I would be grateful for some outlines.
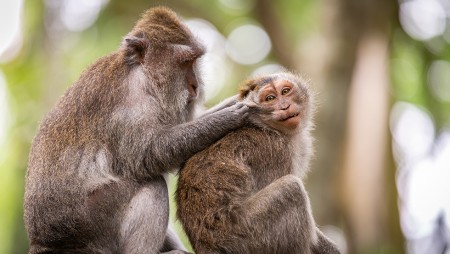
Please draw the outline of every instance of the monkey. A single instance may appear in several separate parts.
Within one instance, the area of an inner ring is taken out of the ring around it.
[[[79,78],[65,93],[41,122],[31,146],[26,177],[24,200],[24,221],[29,240],[29,253],[186,253],[180,240],[168,226],[169,207],[166,174],[178,169],[185,160],[207,147],[231,131],[246,124],[249,108],[241,102],[229,102],[198,118],[193,117],[203,100],[203,83],[199,74],[199,61],[205,51],[203,46],[173,11],[165,7],[158,7],[146,10],[132,29],[124,38],[117,50],[99,59],[81,73]]]
[[[312,118],[313,110],[313,95],[308,82],[300,76],[287,71],[250,79],[242,86],[237,100],[252,106],[246,125],[231,132],[212,145],[188,159],[178,173],[179,177],[176,193],[176,201],[178,206],[177,215],[196,253],[200,254],[221,253],[322,253],[333,254],[340,253],[336,245],[319,230],[313,218],[308,197],[302,181],[309,168],[309,163],[313,152],[311,130],[313,126]]]

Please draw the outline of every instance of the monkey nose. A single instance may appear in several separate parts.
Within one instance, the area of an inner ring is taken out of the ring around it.
[[[191,98],[195,98],[197,96],[197,92],[198,86],[196,83],[192,82],[188,85],[188,91]]]
[[[290,104],[284,104],[286,105],[281,105],[281,110],[288,110],[290,106]]]

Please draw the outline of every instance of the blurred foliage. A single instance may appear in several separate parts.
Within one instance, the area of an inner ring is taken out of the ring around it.
[[[206,103],[211,106],[221,99],[235,93],[237,84],[258,67],[271,62],[277,62],[289,67],[307,71],[317,63],[308,60],[321,61],[313,57],[322,52],[314,52],[314,41],[310,39],[325,31],[338,32],[337,24],[329,24],[326,16],[333,13],[331,5],[349,6],[359,1],[325,1],[303,0],[262,1],[252,0],[242,1],[251,7],[246,11],[238,11],[226,8],[219,0],[209,1],[200,0],[184,1],[169,0],[163,1],[125,1],[111,0],[102,11],[93,26],[81,32],[70,32],[62,29],[59,34],[50,36],[45,24],[55,22],[44,1],[35,1],[27,0],[24,7],[23,24],[24,45],[18,56],[14,60],[0,65],[0,71],[4,73],[7,84],[9,112],[8,131],[6,143],[1,147],[0,162],[0,253],[27,253],[27,240],[22,218],[23,189],[29,148],[39,122],[43,116],[55,103],[67,87],[75,81],[83,69],[99,57],[113,51],[120,45],[122,37],[129,31],[141,13],[149,7],[162,4],[171,7],[183,17],[200,17],[212,23],[225,37],[237,21],[249,19],[262,24],[272,38],[274,47],[271,55],[261,63],[245,66],[234,63],[231,67],[232,76],[226,78],[228,86],[221,91],[220,96]],[[449,125],[450,103],[436,100],[430,92],[427,83],[427,70],[433,60],[440,59],[450,60],[450,47],[446,46],[440,53],[432,53],[426,43],[413,40],[403,32],[395,18],[387,21],[390,25],[390,56],[391,90],[392,99],[411,102],[427,108],[435,118],[437,130]],[[337,206],[327,206],[319,199],[312,198],[314,210],[318,212],[318,223],[325,222],[346,230],[344,217]],[[346,72],[346,62],[350,71],[353,66],[353,60],[350,53],[350,59],[341,59],[342,63],[328,69],[322,69],[310,76],[321,85],[330,81],[326,89],[331,88],[332,84],[340,82],[337,73]],[[379,247],[367,250],[367,253],[396,253],[403,249],[404,241],[396,239],[387,243],[379,243]],[[333,188],[328,188],[319,195],[317,189],[321,189],[333,180],[324,171],[317,170],[328,179],[315,181],[314,173],[309,185],[318,186],[309,193],[322,197],[329,195],[333,197]],[[264,20],[267,9],[272,10],[276,20]],[[343,89],[334,96],[345,100],[347,91]],[[385,228],[386,232],[398,231],[399,224]],[[320,102],[333,107],[335,101],[325,99]],[[327,45],[328,50],[337,51],[341,50],[335,45]],[[272,35],[279,32],[282,27],[282,35],[274,39]],[[391,182],[392,195],[395,203],[395,188]],[[350,8],[347,13],[357,16],[356,11]],[[322,151],[319,147],[317,156],[320,161]],[[336,121],[344,121],[345,115]],[[348,78],[343,78],[342,82],[348,82]],[[308,46],[301,41],[309,41]],[[327,75],[335,78],[322,78]],[[365,0],[360,2],[378,2]],[[339,152],[335,149],[335,158]],[[348,239],[350,247],[352,239]],[[267,24],[276,26],[271,28]]]
[[[439,100],[432,94],[429,82],[429,68],[433,61],[440,60],[450,61],[450,48],[447,44],[442,51],[433,53],[426,42],[416,41],[412,39],[399,28],[394,30],[392,39],[391,68],[392,88],[391,86],[392,95],[396,100],[408,102],[421,106],[429,111],[434,118],[435,123],[435,127],[438,132],[443,129],[448,129],[450,124],[450,102]],[[445,86],[450,87],[450,83],[446,83]]]

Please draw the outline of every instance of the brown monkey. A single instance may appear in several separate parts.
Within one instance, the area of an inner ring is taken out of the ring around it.
[[[32,145],[27,174],[24,207],[24,218],[30,245],[29,253],[156,253],[184,248],[181,243],[171,231],[167,231],[168,223],[168,195],[164,174],[178,167],[192,155],[208,146],[232,130],[243,125],[249,108],[242,103],[229,103],[196,120],[191,121],[195,107],[202,99],[203,85],[198,76],[197,60],[204,53],[204,49],[173,12],[165,8],[155,8],[144,13],[117,51],[100,59],[84,71],[79,79],[65,94],[42,122]]]
[[[243,86],[239,98],[248,104],[255,104],[259,112],[251,113],[249,117],[249,124],[228,134],[213,145],[191,157],[181,169],[176,196],[178,206],[178,216],[183,225],[196,253],[340,253],[335,245],[323,235],[317,227],[312,216],[309,200],[301,179],[308,169],[312,150],[312,140],[310,132],[312,125],[312,96],[302,77],[285,72],[250,80]]]

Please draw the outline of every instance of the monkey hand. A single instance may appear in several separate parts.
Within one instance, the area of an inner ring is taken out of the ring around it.
[[[248,101],[244,103],[246,104],[245,105],[249,107],[249,110],[250,114],[263,115],[269,115],[274,111],[273,107],[266,107],[259,105],[252,101]]]
[[[224,109],[228,109],[235,117],[243,119],[247,118],[249,110],[249,108],[245,103],[241,102],[235,102],[234,104]]]
[[[249,100],[245,100],[242,102],[250,108],[253,109],[253,108],[257,108],[258,107],[258,103],[257,105],[254,101]]]
[[[238,95],[234,95],[234,96],[229,97],[224,100],[220,103],[209,109],[204,115],[207,115],[224,109],[234,105],[238,102]]]
[[[222,101],[221,105],[223,105],[223,108],[229,107],[235,105],[238,101],[238,99],[239,95],[235,95],[230,97],[229,97]]]
[[[228,123],[232,124],[236,127],[240,127],[241,126],[245,123],[247,118],[248,118],[249,108],[247,105],[242,102],[235,102],[234,104],[228,107],[226,107],[220,110],[215,114],[217,114],[224,118],[228,119]]]

